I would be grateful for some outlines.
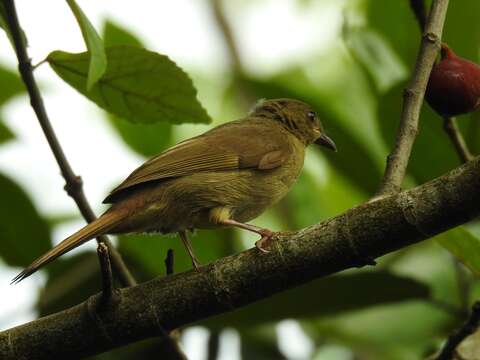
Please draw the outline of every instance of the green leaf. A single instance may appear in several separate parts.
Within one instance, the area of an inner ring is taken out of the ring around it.
[[[107,46],[128,45],[141,47],[145,47],[143,43],[134,35],[130,32],[123,28],[117,24],[109,20],[107,20],[104,25],[103,32],[103,37],[105,45]]]
[[[15,49],[15,47],[12,35],[10,29],[9,29],[7,20],[5,8],[3,2],[0,2],[0,28],[4,29],[11,44],[14,49]],[[21,30],[21,34],[23,42],[27,47],[27,40],[24,32],[22,28]]]
[[[148,124],[138,123],[133,124],[116,116],[109,114],[108,119],[124,141],[127,144],[135,151],[140,154],[149,157],[158,154],[172,144],[172,134],[173,130],[171,124],[166,122],[161,122],[153,124],[149,123]],[[104,25],[103,38],[106,46],[125,45],[144,47],[140,40],[134,35],[108,20]]]
[[[13,40],[11,36],[11,34],[9,30],[6,18],[6,14],[3,2],[0,2],[0,28],[4,29],[9,39],[13,46]]]
[[[0,107],[13,97],[25,91],[25,87],[22,81],[19,76],[15,73],[11,71],[0,66],[0,82],[1,86],[0,93]]]
[[[75,17],[79,25],[90,56],[87,83],[87,90],[90,91],[95,83],[103,76],[107,68],[107,59],[102,41],[95,29],[84,13],[74,0],[66,0]]]
[[[29,198],[21,188],[11,180],[0,173],[0,255],[8,265],[25,267],[33,260],[45,252],[51,247],[50,234],[49,228],[47,223],[39,214]]]
[[[359,309],[371,306],[415,299],[427,298],[429,294],[428,286],[414,279],[403,277],[387,272],[358,272],[346,275],[339,275],[321,279],[294,289],[277,294],[268,299],[262,300],[248,306],[201,322],[201,324],[216,329],[231,326],[243,328],[290,318],[309,318],[336,314],[355,309]],[[301,306],[298,305],[301,298]]]
[[[0,118],[0,144],[1,144],[8,141],[13,139],[15,137],[12,131],[4,124],[3,123],[3,122]]]
[[[437,242],[449,251],[461,262],[472,271],[475,275],[480,276],[480,238],[478,238],[464,227],[460,226],[445,233],[440,236],[436,237]]]
[[[370,27],[374,29],[387,40],[391,48],[395,49],[397,53],[405,64],[413,64],[419,46],[421,33],[411,10],[408,1],[386,1],[368,0],[367,22]]]
[[[133,124],[127,121],[109,114],[109,119],[111,123],[117,131],[125,143],[129,145],[133,150],[142,155],[147,157],[151,157],[158,154],[167,148],[172,145],[172,136],[173,130],[171,124],[162,122],[153,124],[145,124],[139,123]]]
[[[148,123],[163,121],[178,123],[190,122],[195,123],[211,121],[209,117],[196,98],[196,91],[189,77],[172,61],[166,56],[132,46],[115,46],[106,49],[108,65],[105,75],[92,87],[91,91],[86,92],[86,80],[88,72],[88,53],[73,54],[59,51],[53,52],[46,58],[54,71],[65,81],[99,106],[108,111],[131,122]]]
[[[371,77],[376,87],[378,92],[382,93],[386,91],[401,80],[405,79],[407,75],[407,70],[395,52],[391,48],[389,44],[384,40],[382,36],[375,31],[367,29],[349,29],[345,35],[345,42],[352,54],[364,68]]]
[[[452,316],[424,302],[410,301],[398,304],[374,307],[358,311],[334,315],[308,322],[304,328],[316,343],[329,343],[342,344],[353,350],[355,354],[362,354],[362,359],[375,360],[390,360],[425,359],[426,354],[432,354],[432,345],[437,345],[437,339],[444,339],[452,324]],[[376,290],[381,292],[381,287]]]

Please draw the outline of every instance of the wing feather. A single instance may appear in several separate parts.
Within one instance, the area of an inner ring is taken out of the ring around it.
[[[260,170],[266,170],[281,166],[287,158],[289,153],[289,144],[286,137],[272,138],[267,130],[260,126],[241,126],[234,123],[230,127],[226,125],[212,130],[200,136],[182,142],[170,148],[148,161],[138,168],[123,182],[111,192],[104,202],[115,202],[117,195],[125,190],[147,182],[164,180],[193,174],[202,171],[224,171],[248,168],[256,168]]]

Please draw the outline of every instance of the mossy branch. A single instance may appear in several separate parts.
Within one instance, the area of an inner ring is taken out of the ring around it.
[[[279,292],[351,267],[356,267],[371,263],[372,259],[426,239],[456,226],[472,220],[480,215],[480,156],[471,161],[443,176],[413,189],[363,204],[331,219],[298,231],[279,235],[272,245],[271,252],[265,255],[254,248],[235,255],[223,258],[203,267],[201,272],[191,271],[164,277],[160,277],[136,286],[119,290],[121,301],[114,307],[110,307],[102,312],[95,311],[102,295],[98,294],[76,306],[0,333],[0,359],[35,359],[70,358],[95,354],[136,341],[157,335],[162,327],[167,330],[193,323],[202,319],[236,309]]]

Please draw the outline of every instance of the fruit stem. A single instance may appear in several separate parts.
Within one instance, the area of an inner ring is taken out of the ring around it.
[[[454,146],[461,161],[465,163],[473,159],[473,155],[470,152],[462,134],[460,130],[457,125],[456,121],[454,117],[444,117],[444,129],[452,142]]]

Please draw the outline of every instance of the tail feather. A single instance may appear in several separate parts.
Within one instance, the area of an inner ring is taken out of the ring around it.
[[[11,283],[17,283],[36,272],[41,267],[52,261],[58,257],[86,242],[96,237],[104,234],[113,228],[123,217],[122,215],[114,212],[106,213],[99,218],[90,223],[63,241],[46,253],[37,259],[19,274],[12,279]]]

